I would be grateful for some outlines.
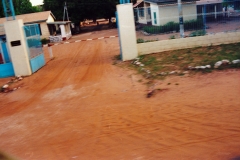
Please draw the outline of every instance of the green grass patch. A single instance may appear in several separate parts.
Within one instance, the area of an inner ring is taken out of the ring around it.
[[[171,39],[176,39],[175,36],[176,35],[172,35],[168,38]]]
[[[240,43],[233,44],[224,44],[217,46],[200,47],[200,46],[190,49],[186,49],[157,53],[141,56],[140,57],[140,62],[144,64],[145,69],[150,71],[152,75],[151,78],[154,79],[154,78],[161,79],[167,76],[169,72],[174,71],[183,71],[187,70],[188,66],[194,66],[192,67],[200,66],[211,65],[212,69],[198,70],[191,71],[191,73],[199,72],[206,73],[211,73],[216,62],[222,60],[226,59],[230,61],[237,60],[235,59],[240,59]],[[124,62],[123,65],[126,64],[137,70],[139,74],[146,75],[146,72],[141,69],[143,68],[133,65],[128,62]],[[220,66],[219,70],[227,68],[240,68],[240,64],[229,64],[231,65]],[[174,75],[184,76],[180,73]],[[161,74],[165,72],[167,74]]]
[[[145,41],[144,40],[139,38],[138,40],[137,38],[137,43],[144,43]]]
[[[158,41],[158,39],[152,40],[144,40],[140,38],[138,38],[137,41],[137,43],[142,43],[153,42]]]
[[[199,30],[195,31],[191,33],[190,34],[189,36],[191,37],[202,36],[206,35],[206,31],[202,30]]]

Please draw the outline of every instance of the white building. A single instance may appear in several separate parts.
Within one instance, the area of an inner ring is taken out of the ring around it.
[[[135,8],[135,16],[137,12],[141,14],[138,14],[138,22],[144,24],[148,24],[146,23],[151,22],[152,25],[157,26],[164,25],[169,22],[173,21],[174,22],[179,22],[179,16],[177,0],[145,0],[141,1],[137,1],[140,3],[138,3],[134,6]],[[196,1],[194,0],[190,0],[188,1],[182,1],[182,3],[183,17],[184,21],[189,20],[196,20],[197,18],[197,12]]]
[[[22,19],[24,24],[30,24],[37,23],[39,26],[41,37],[42,38],[49,38],[50,34],[50,32],[47,23],[52,22],[54,22],[56,18],[54,16],[51,11],[43,11],[45,12],[41,12],[26,14],[18,15],[17,14],[16,19]],[[0,18],[0,24],[3,24],[6,20],[6,18]],[[1,33],[2,35],[6,33]]]
[[[16,17],[17,21],[18,19],[22,19],[24,24],[26,25],[29,24],[38,24],[39,26],[41,38],[51,39],[51,37],[55,37],[53,38],[58,39],[57,41],[67,40],[68,39],[72,36],[71,29],[71,21],[56,21],[56,19],[51,11],[46,11],[42,12],[39,12],[27,14],[17,15]],[[0,18],[0,27],[6,21],[6,18]],[[4,30],[0,28],[0,35],[5,35],[5,34]]]

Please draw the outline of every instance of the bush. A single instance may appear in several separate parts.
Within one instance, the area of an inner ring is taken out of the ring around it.
[[[109,28],[117,28],[117,23],[115,22],[111,22],[113,23],[109,23]]]
[[[49,40],[46,39],[46,38],[42,38],[44,39],[41,39],[41,43],[43,44],[47,44]]]
[[[189,36],[191,37],[202,36],[206,35],[206,31],[202,30],[200,30],[192,32]]]
[[[185,21],[184,24],[184,30],[198,30],[203,28],[203,22],[202,18],[201,18],[197,20],[193,20]]]
[[[144,43],[145,41],[144,40],[139,38],[138,40],[137,38],[137,43]]]
[[[171,39],[175,39],[175,35],[172,35],[168,38]]]
[[[146,40],[146,41],[142,39],[138,38],[140,39],[137,39],[137,43],[142,43],[153,42],[158,41],[158,39],[152,40]]]
[[[179,32],[180,28],[179,30],[179,23],[173,22],[168,22],[167,24],[159,26],[147,26],[143,27],[143,30],[148,33],[153,34],[165,33],[170,32]],[[198,30],[203,28],[203,22],[201,18],[200,18],[196,20],[194,20],[184,21],[184,30]]]

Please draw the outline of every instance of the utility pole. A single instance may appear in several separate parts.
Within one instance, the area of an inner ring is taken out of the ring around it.
[[[69,21],[68,12],[66,3],[65,1],[64,9],[63,22],[65,19],[65,12],[67,16],[67,18],[68,22]]]
[[[203,10],[203,29],[206,34],[206,5],[204,3]]]
[[[182,8],[182,4],[181,0],[178,0],[178,4],[179,18],[180,32],[180,37],[183,38],[184,38],[184,28],[183,15]]]

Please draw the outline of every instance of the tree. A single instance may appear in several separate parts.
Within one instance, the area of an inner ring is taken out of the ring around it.
[[[135,0],[130,1],[134,4],[138,1],[136,0]]]
[[[239,10],[240,8],[240,0],[230,1],[232,0],[223,0],[222,5],[222,6],[227,8],[229,6],[233,6],[235,10]]]
[[[71,21],[78,25],[81,23],[79,22],[85,19],[91,19],[95,20],[98,18],[106,18],[110,19],[111,17],[115,16],[116,6],[118,4],[118,0],[68,0],[68,1],[64,0],[45,0],[43,1],[44,5],[44,10],[51,10],[57,19],[62,19],[63,17],[63,10],[65,2],[66,1],[67,3],[68,10],[69,16]]]
[[[0,3],[0,17],[5,17],[4,14],[3,5],[2,4],[2,0]]]
[[[37,12],[41,11],[41,9],[35,6],[32,6],[31,2],[28,0],[13,0],[13,2],[12,0],[13,4],[16,16],[17,15],[31,13]],[[2,1],[0,1],[0,17],[5,17],[3,9]]]
[[[64,4],[65,0],[44,0],[43,3],[44,3],[43,8],[43,10],[48,11],[48,10],[52,11],[55,17],[60,20],[61,18],[62,20],[63,14]]]
[[[32,5],[30,1],[28,0],[14,0],[13,3],[15,10],[16,15],[23,14],[32,13],[33,11]]]
[[[104,8],[103,13],[104,18],[109,19],[109,22],[112,22],[110,21],[111,17],[115,17],[116,6],[117,4],[116,0],[109,0],[109,2],[104,5],[104,3],[102,7]]]
[[[32,6],[32,11],[35,12],[39,12],[43,11],[42,7],[40,6]]]

